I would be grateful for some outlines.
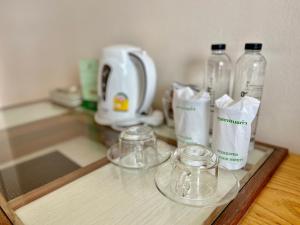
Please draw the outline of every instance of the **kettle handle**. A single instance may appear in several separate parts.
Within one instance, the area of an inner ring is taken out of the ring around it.
[[[145,51],[133,51],[128,54],[132,56],[138,60],[141,64],[143,68],[145,79],[144,78],[145,82],[144,88],[145,88],[142,102],[137,111],[137,113],[147,113],[150,107],[154,97],[156,89],[156,80],[157,78],[156,73],[156,69],[153,61]]]

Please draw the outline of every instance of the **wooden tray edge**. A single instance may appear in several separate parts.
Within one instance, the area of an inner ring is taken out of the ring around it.
[[[288,154],[288,148],[279,147],[267,144],[260,142],[256,142],[260,145],[275,148],[271,155],[267,158],[265,162],[256,172],[249,180],[241,190],[235,199],[229,204],[228,204],[224,210],[213,223],[213,225],[233,225],[238,224],[240,220],[248,210],[252,203],[268,182],[271,178],[277,169]]]
[[[24,225],[23,223],[15,213],[10,207],[3,195],[0,192],[0,224],[3,225]]]

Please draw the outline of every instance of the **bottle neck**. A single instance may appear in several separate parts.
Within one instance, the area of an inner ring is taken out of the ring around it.
[[[245,53],[248,54],[246,53],[253,54],[257,54],[261,52],[261,50],[250,50],[246,49],[248,50],[245,49]]]
[[[221,54],[225,54],[225,50],[212,50],[212,54],[217,55]]]

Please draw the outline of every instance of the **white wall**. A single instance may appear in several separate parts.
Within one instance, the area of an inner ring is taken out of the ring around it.
[[[29,0],[24,1],[10,0],[0,0],[0,106],[47,97],[49,89],[73,84],[78,82],[78,73],[77,66],[79,58],[90,57],[99,57],[102,47],[117,43],[126,43],[142,46],[154,59],[157,65],[159,80],[159,84],[155,102],[155,106],[160,106],[160,101],[163,91],[173,81],[192,82],[199,85],[204,72],[204,61],[208,56],[211,42],[223,42],[227,43],[229,53],[234,60],[242,53],[244,43],[248,41],[259,41],[264,43],[263,52],[268,61],[267,74],[258,131],[258,139],[268,142],[288,147],[292,150],[300,152],[300,100],[299,88],[300,84],[300,1],[296,0],[184,0],[154,0],[150,1],[132,0]]]

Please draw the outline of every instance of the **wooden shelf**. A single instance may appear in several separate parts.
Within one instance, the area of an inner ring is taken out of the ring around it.
[[[252,224],[300,224],[300,155],[289,155],[284,161],[274,175],[270,181],[265,187],[255,200],[242,220],[240,224]]]

